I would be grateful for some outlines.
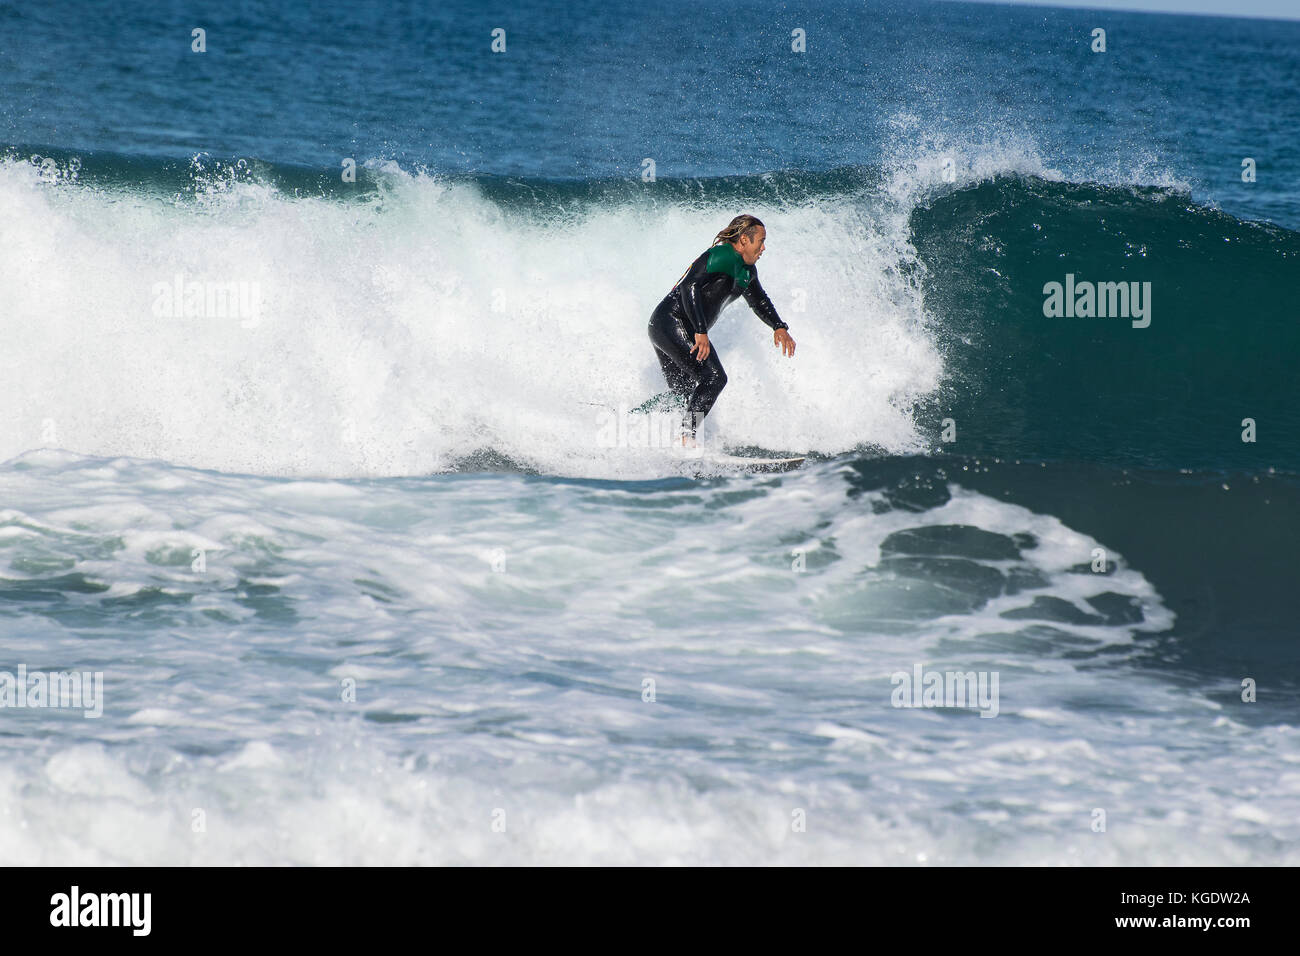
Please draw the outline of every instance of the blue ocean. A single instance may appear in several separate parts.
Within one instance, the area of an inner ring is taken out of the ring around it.
[[[54,0],[0,6],[0,861],[46,865],[470,864],[1295,865],[1300,862],[1300,648],[1295,595],[1300,516],[1300,95],[1300,22],[907,0],[625,4]],[[762,281],[799,347],[786,358],[742,299],[709,333],[730,380],[699,435],[706,448],[743,456],[806,456],[802,468],[774,475],[713,468],[665,445],[631,409],[666,387],[645,329],[652,309],[738,213],[766,223]]]

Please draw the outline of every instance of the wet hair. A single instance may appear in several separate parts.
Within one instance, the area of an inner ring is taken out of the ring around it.
[[[752,238],[754,231],[760,227],[765,228],[763,223],[753,215],[743,214],[737,216],[721,231],[714,238],[713,246],[723,242],[737,243],[742,236],[748,236]]]

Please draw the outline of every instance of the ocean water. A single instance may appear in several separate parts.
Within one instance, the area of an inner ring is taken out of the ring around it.
[[[103,675],[95,706],[0,706],[0,860],[44,864],[1294,864],[1300,861],[1300,660],[1293,595],[1300,516],[1300,339],[1293,288],[1300,275],[1300,23],[904,1],[747,5],[703,19],[691,5],[436,4],[66,3],[0,10],[0,705],[8,674],[66,672]],[[762,280],[799,346],[784,359],[742,301],[712,331],[730,380],[701,436],[718,450],[808,455],[804,468],[784,475],[724,474],[660,446],[628,409],[663,388],[644,323],[685,266],[742,210],[768,224]],[[1045,316],[1045,283],[1138,282],[1150,318]],[[975,674],[997,693],[951,706],[896,706],[913,676]]]

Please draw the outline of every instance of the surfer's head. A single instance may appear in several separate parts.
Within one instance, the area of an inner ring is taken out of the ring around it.
[[[731,243],[747,265],[753,265],[764,251],[766,230],[762,222],[752,215],[743,214],[734,218],[728,226],[716,235],[714,245],[724,241]]]

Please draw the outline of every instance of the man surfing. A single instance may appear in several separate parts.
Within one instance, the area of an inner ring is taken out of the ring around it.
[[[647,331],[670,389],[684,404],[682,445],[697,448],[696,431],[727,383],[727,376],[707,335],[723,309],[741,295],[757,316],[774,331],[774,343],[788,356],[794,356],[795,343],[758,280],[755,264],[764,251],[766,231],[762,222],[752,215],[739,215],[715,237],[713,245],[695,260],[653,312]]]

